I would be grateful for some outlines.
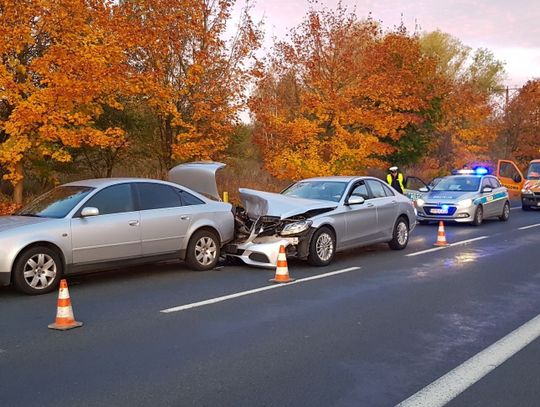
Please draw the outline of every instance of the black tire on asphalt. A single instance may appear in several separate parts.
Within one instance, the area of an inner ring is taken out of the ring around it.
[[[478,205],[478,206],[475,212],[474,217],[472,224],[475,226],[479,226],[482,224],[483,220],[483,209],[481,205]]]
[[[25,250],[19,256],[14,264],[12,280],[14,287],[19,291],[26,294],[33,295],[49,293],[57,288],[63,273],[63,265],[60,257],[57,252],[50,248],[43,246],[36,246]],[[34,272],[33,276],[30,275],[25,278],[25,272]],[[42,275],[40,281],[34,279]],[[32,264],[28,263],[32,258]],[[50,275],[51,271],[54,275]],[[34,286],[31,285],[35,282]],[[39,264],[41,260],[42,264]]]
[[[186,258],[186,262],[190,269],[197,271],[203,271],[212,269],[217,265],[220,254],[220,241],[216,233],[210,230],[201,229],[195,232],[191,237],[187,247]],[[213,257],[214,258],[209,258],[208,256]]]
[[[315,266],[325,266],[331,263],[335,255],[336,243],[336,238],[333,231],[329,228],[324,226],[315,231],[310,242],[309,249],[309,253],[307,259],[308,264]],[[324,256],[324,258],[320,257],[325,254],[321,252],[323,251],[322,245],[327,245],[327,248],[330,250],[329,257]],[[317,250],[317,245],[322,250]]]
[[[508,221],[510,216],[510,205],[508,201],[506,201],[503,207],[503,211],[501,215],[499,217],[500,220],[504,222]]]
[[[399,217],[396,222],[393,229],[392,239],[388,243],[389,247],[393,250],[400,250],[405,249],[408,243],[409,237],[409,225],[407,221],[404,217]]]

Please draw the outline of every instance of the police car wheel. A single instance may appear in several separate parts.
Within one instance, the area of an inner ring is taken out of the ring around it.
[[[502,213],[499,217],[500,220],[505,222],[509,220],[510,212],[510,206],[509,202],[505,202]]]
[[[478,226],[482,224],[483,220],[483,210],[482,206],[478,206],[475,212],[474,217],[472,224],[475,226]]]

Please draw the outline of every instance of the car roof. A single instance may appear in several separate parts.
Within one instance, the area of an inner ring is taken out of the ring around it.
[[[345,182],[350,182],[354,180],[367,179],[375,179],[379,181],[382,181],[379,179],[374,177],[366,176],[327,176],[323,177],[316,177],[299,180],[298,182],[311,181],[324,181]]]
[[[82,186],[95,188],[99,188],[107,186],[121,183],[132,182],[153,182],[167,184],[172,185],[176,185],[169,182],[160,180],[153,179],[139,178],[98,178],[94,179],[87,179],[75,181],[62,185],[67,186]]]

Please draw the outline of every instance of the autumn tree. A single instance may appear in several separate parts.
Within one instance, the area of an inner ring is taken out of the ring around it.
[[[499,140],[500,146],[502,147],[501,158],[510,158],[516,160],[524,168],[530,160],[540,158],[540,79],[529,81],[521,88],[516,96],[512,98],[506,107],[503,122],[503,128]]]
[[[495,98],[504,76],[504,68],[502,63],[496,59],[490,51],[483,49],[473,50],[450,35],[439,31],[424,34],[419,38],[423,53],[437,60],[436,70],[437,78],[437,94],[441,95],[432,120],[433,135],[428,158],[432,159],[431,164],[444,173],[465,163],[487,160],[491,157],[492,149],[499,128],[494,114],[496,110]]]
[[[274,175],[283,178],[298,178],[319,175],[356,173],[366,168],[385,165],[399,147],[400,140],[407,135],[414,138],[421,133],[425,115],[429,113],[434,96],[427,78],[433,75],[435,67],[433,61],[423,55],[416,39],[408,35],[402,27],[384,34],[377,23],[369,19],[361,20],[340,5],[334,10],[311,10],[303,22],[291,32],[290,40],[276,43],[264,76],[259,82],[250,104],[256,123],[256,139],[262,148],[267,169]],[[416,145],[420,150],[425,147],[425,142],[418,136]],[[403,161],[414,159],[404,154],[400,157]]]
[[[232,20],[231,12],[235,2],[230,0],[125,0],[120,3],[117,15],[123,17],[120,23],[131,64],[136,70],[144,93],[143,101],[152,111],[158,124],[154,134],[155,140],[154,147],[151,151],[159,161],[163,172],[169,169],[175,160],[182,161],[197,159],[215,159],[226,149],[229,136],[233,133],[240,109],[245,105],[246,87],[256,67],[255,51],[259,45],[262,33],[249,16],[249,3],[244,7],[232,38],[227,40],[227,29]]]
[[[3,176],[16,184],[15,200],[21,203],[23,170],[32,156],[63,162],[71,160],[69,148],[77,148],[83,145],[103,147],[119,146],[125,143],[123,130],[117,127],[96,128],[95,121],[103,113],[104,107],[121,110],[120,96],[129,92],[123,45],[114,34],[111,9],[115,3],[104,0],[24,0],[18,1],[0,0],[0,133],[0,162],[9,172]]]

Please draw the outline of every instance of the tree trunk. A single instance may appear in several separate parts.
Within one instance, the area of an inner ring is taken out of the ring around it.
[[[21,178],[14,186],[13,197],[14,203],[20,205],[23,203],[23,178]],[[16,169],[16,173],[22,177],[24,176],[24,170],[22,160],[17,163]]]

